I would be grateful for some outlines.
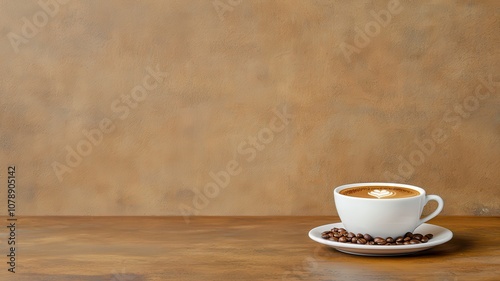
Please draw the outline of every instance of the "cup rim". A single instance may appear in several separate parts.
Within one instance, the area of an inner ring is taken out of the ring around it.
[[[418,191],[420,195],[410,197],[398,198],[387,198],[384,200],[410,200],[427,195],[424,189],[420,187],[413,185],[399,183],[377,182],[367,182],[365,183],[353,183],[345,184],[338,186],[333,190],[334,196],[338,196],[347,198],[355,200],[379,200],[376,198],[365,198],[349,196],[340,193],[341,190],[352,187],[363,186],[383,186],[400,187],[409,188]]]

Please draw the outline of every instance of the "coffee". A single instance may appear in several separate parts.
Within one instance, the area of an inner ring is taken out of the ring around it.
[[[340,194],[348,196],[363,198],[393,199],[400,198],[412,197],[420,195],[419,191],[412,189],[403,187],[389,186],[358,186],[344,189],[339,192]]]

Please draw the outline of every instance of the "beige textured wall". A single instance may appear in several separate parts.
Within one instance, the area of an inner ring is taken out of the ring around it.
[[[48,6],[44,8],[36,1],[1,1],[0,6],[0,157],[1,197],[5,198],[7,165],[17,166],[18,215],[180,215],[187,213],[208,215],[335,215],[331,192],[335,185],[365,181],[397,181],[418,185],[445,198],[445,215],[500,215],[500,106],[499,91],[500,1],[400,1],[319,1],[292,0],[272,1],[227,0],[169,1],[68,1],[40,0]],[[209,173],[219,173],[228,183],[215,184]],[[387,10],[391,19],[383,12],[379,23],[373,13]],[[93,144],[86,138],[84,131],[92,131]],[[421,149],[415,141],[425,144]]]

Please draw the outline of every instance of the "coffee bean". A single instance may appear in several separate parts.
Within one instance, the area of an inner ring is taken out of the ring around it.
[[[362,233],[354,234],[353,232],[349,232],[343,228],[333,228],[329,231],[325,231],[321,233],[321,238],[336,242],[345,243],[355,244],[376,245],[410,245],[429,242],[428,241],[433,238],[433,234],[426,234],[425,236],[419,233],[414,234],[410,232],[406,233],[404,236],[400,236],[396,238],[389,237],[385,238],[379,237],[374,238],[368,234],[360,234]]]
[[[364,238],[358,238],[357,241],[358,244],[366,244],[367,242],[368,241]]]
[[[423,236],[422,234],[414,234],[412,238],[412,239],[421,240]]]

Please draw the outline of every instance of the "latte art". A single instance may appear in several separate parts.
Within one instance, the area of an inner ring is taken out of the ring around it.
[[[389,191],[388,191],[384,189],[382,190],[376,189],[369,192],[368,193],[368,194],[377,198],[381,198],[393,196],[396,193]]]
[[[404,187],[382,186],[359,186],[357,187],[347,188],[340,191],[339,194],[355,197],[373,199],[393,199],[411,197],[420,195],[420,192],[414,189]]]

